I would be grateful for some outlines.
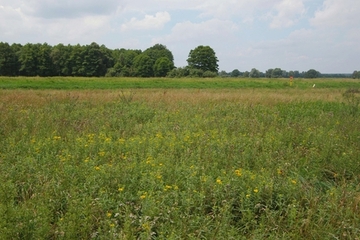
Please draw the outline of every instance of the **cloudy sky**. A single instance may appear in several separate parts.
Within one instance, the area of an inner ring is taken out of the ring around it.
[[[85,45],[94,42],[105,45],[109,48],[145,49],[157,43],[165,45],[173,53],[176,67],[186,66],[189,51],[200,45],[210,46],[214,49],[219,60],[219,68],[228,72],[237,69],[244,71],[254,68],[264,71],[270,68],[280,67],[285,70],[293,70],[306,71],[313,68],[323,73],[351,73],[355,70],[360,70],[360,0],[354,0],[100,0],[0,0],[0,41],[11,43],[47,43],[54,45],[60,43]]]

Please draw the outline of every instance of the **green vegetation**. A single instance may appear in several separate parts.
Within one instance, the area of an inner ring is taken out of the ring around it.
[[[306,89],[309,82],[301,80],[302,87],[287,88],[285,81],[217,81],[218,84],[241,85],[249,82],[255,86],[265,84],[263,89],[164,89],[174,80],[162,79],[144,80],[144,84],[165,84],[162,89],[94,90],[10,90],[28,83],[28,87],[38,86],[42,89],[52,86],[49,79],[2,79],[0,94],[0,182],[0,239],[262,239],[356,239],[360,234],[360,155],[359,92],[356,88],[346,91],[341,87],[348,85],[355,86],[355,81],[320,81],[315,84],[334,88]],[[140,81],[140,79],[64,79],[55,79],[52,83],[62,82],[64,88],[105,86],[119,82],[125,87]],[[186,80],[182,83],[197,87],[200,81],[210,88],[215,88],[215,81]],[[276,89],[265,89],[268,83]]]
[[[39,77],[0,77],[0,89],[87,89],[113,89],[136,88],[179,88],[214,89],[231,88],[235,89],[246,88],[259,88],[282,89],[294,88],[297,89],[311,89],[315,83],[317,88],[358,88],[360,84],[358,80],[348,79],[319,79],[313,80],[299,79],[295,79],[291,86],[289,79],[256,79],[234,78],[210,78],[208,79],[200,78],[117,78],[107,77],[109,78],[92,78],[70,77],[47,77],[43,78]]]

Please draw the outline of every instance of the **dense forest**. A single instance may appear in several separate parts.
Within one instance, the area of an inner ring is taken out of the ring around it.
[[[250,71],[241,72],[236,68],[232,72],[218,71],[218,60],[214,51],[210,46],[199,46],[189,52],[188,66],[176,68],[174,64],[174,58],[172,52],[165,46],[160,44],[156,44],[144,51],[140,50],[124,49],[110,49],[103,45],[100,45],[94,42],[88,45],[68,45],[60,44],[53,46],[46,43],[41,44],[39,43],[35,44],[29,43],[23,45],[15,43],[11,45],[0,41],[0,76],[73,76],[96,77],[106,76],[109,77],[214,77],[218,76],[223,77],[244,77],[257,78],[261,77],[274,78],[289,77],[302,78],[335,77],[342,78],[347,77],[360,78],[360,71],[356,71],[352,74],[323,74],[313,69],[304,72],[294,71],[286,71],[279,68],[269,69],[264,73],[254,68]]]
[[[0,75],[7,76],[84,76],[89,77],[112,76],[140,76],[138,77],[166,76],[168,72],[174,68],[173,57],[172,53],[165,46],[158,44],[143,51],[139,50],[118,49],[112,50],[103,45],[99,46],[96,42],[89,45],[69,45],[59,44],[55,46],[51,46],[47,43],[41,44],[33,44],[29,43],[24,45],[4,43],[0,42]]]

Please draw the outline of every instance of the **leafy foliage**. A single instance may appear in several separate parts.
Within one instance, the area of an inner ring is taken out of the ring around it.
[[[216,56],[215,51],[209,46],[203,46],[201,45],[190,51],[189,56],[187,60],[189,68],[198,69],[203,71],[207,71],[218,72],[218,60]]]
[[[320,73],[314,69],[311,69],[306,72],[304,77],[307,78],[316,78],[320,76]]]
[[[157,77],[165,77],[168,73],[169,72],[174,68],[174,64],[173,63],[169,58],[165,57],[161,57],[157,59],[154,65],[154,75]]]

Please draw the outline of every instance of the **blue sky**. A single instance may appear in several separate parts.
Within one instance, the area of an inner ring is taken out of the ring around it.
[[[214,49],[219,60],[219,68],[228,72],[237,69],[241,71],[250,71],[253,67],[262,71],[278,67],[288,71],[293,70],[306,71],[313,68],[323,73],[351,73],[355,70],[360,70],[360,1],[355,0],[217,0],[52,0],[0,0],[0,41],[11,43],[41,43],[46,42],[52,45],[60,43],[69,44],[89,44],[93,42],[106,45],[108,48],[145,49],[157,43],[165,45],[173,52],[176,67],[186,66],[189,51],[200,45],[208,45]]]

